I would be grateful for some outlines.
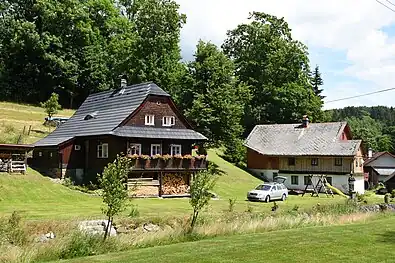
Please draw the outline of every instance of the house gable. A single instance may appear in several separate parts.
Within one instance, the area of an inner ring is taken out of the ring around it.
[[[154,115],[154,125],[148,127],[163,128],[188,129],[191,127],[187,122],[185,118],[180,113],[175,106],[170,97],[159,96],[149,95],[146,99],[133,113],[122,122],[120,126],[137,126],[142,127],[147,126],[145,123],[145,119],[147,115]],[[170,126],[163,126],[163,117],[174,117],[174,125]]]
[[[381,168],[387,167],[391,167],[389,168],[395,167],[395,156],[387,152],[380,154],[379,156],[373,159],[369,160],[366,161],[365,166],[366,167],[383,167]]]

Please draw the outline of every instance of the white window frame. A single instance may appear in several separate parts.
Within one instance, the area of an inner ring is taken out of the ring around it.
[[[50,153],[50,158],[54,157],[53,156],[53,153],[51,151]]]
[[[179,154],[181,155],[182,151],[182,149],[181,145],[176,144],[172,144],[170,150],[171,150],[170,153],[172,156]],[[174,149],[176,148],[179,148],[179,153],[175,153]]]
[[[108,152],[109,146],[108,148],[108,143],[104,143],[97,145],[97,158],[108,158]]]
[[[129,144],[129,148],[130,154],[132,154],[133,156],[134,152],[133,154],[131,150],[133,146],[138,147],[138,152],[134,154],[141,155],[141,151],[142,145],[137,143],[131,143]]]
[[[43,155],[43,153],[41,151],[38,153],[39,157],[42,157]]]
[[[82,148],[81,147],[80,145],[74,145],[74,150],[78,151]]]
[[[175,117],[173,116],[164,116],[162,119],[162,126],[169,127],[174,126],[175,124]]]
[[[160,144],[151,144],[151,156],[153,156],[157,154],[162,154],[162,145]],[[154,149],[155,147],[159,147],[159,151],[157,151],[157,148],[154,153]]]
[[[147,115],[145,115],[145,125],[154,126],[155,124],[155,116],[151,114]]]

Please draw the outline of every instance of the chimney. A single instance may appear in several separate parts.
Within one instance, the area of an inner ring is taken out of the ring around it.
[[[303,128],[307,128],[309,125],[309,120],[308,115],[304,115],[302,120],[302,124]]]
[[[368,151],[368,159],[371,159],[373,154],[373,152],[371,148],[369,148]]]
[[[121,78],[121,88],[125,88],[127,85],[127,80],[125,78]]]

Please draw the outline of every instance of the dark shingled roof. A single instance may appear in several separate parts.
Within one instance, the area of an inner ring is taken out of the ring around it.
[[[58,145],[75,137],[81,136],[102,135],[108,134],[121,135],[122,129],[118,133],[114,131],[118,126],[124,120],[141,105],[148,95],[166,96],[170,97],[170,95],[164,91],[154,83],[150,82],[136,85],[127,86],[122,94],[118,92],[122,89],[112,90],[92,94],[87,98],[75,113],[69,120],[62,124],[53,132],[43,139],[35,143],[35,146],[53,146]],[[122,136],[127,135],[123,132]]]
[[[201,134],[193,130],[187,129],[180,129],[164,128],[142,127],[127,126],[123,126],[114,130],[113,134],[119,136],[124,137],[147,138],[170,139],[177,139],[200,140],[207,140],[207,138]]]
[[[258,152],[264,155],[281,156],[354,156],[362,142],[358,140],[341,141],[339,137],[347,124],[346,122],[335,122],[333,123],[311,123],[307,128],[303,128],[300,124],[285,124],[263,125],[257,125],[249,135],[245,142],[245,146]]]

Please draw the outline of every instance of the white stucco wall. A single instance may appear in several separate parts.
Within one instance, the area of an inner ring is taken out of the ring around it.
[[[304,176],[306,176],[309,174],[282,174],[280,173],[277,175],[282,176],[287,178],[284,184],[286,185],[288,189],[304,190],[306,186],[304,184]],[[332,177],[332,185],[345,193],[348,193],[348,181],[349,175],[327,175],[327,177]],[[356,180],[354,186],[355,191],[361,194],[365,192],[364,180],[364,176],[355,176]],[[258,175],[262,173],[270,180],[273,180],[273,172],[278,172],[278,170],[251,169],[252,172]],[[296,185],[291,184],[291,176],[298,176],[298,184]],[[316,177],[317,178],[313,178],[313,183],[316,184],[320,178]]]
[[[285,185],[286,185],[288,189],[293,189],[304,190],[306,186],[304,184],[304,176],[307,176],[307,174],[279,174],[279,175],[287,178],[286,182],[285,180]],[[347,175],[327,175],[327,177],[332,177],[332,185],[337,188],[343,192],[348,193],[348,180],[349,176]],[[364,187],[364,180],[363,176],[355,176],[356,182],[355,180],[354,188],[356,192],[363,194],[365,190]],[[296,185],[291,184],[291,176],[298,176],[298,184]],[[316,184],[320,178],[316,177],[314,178],[313,179],[313,183]]]

